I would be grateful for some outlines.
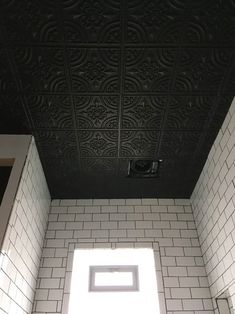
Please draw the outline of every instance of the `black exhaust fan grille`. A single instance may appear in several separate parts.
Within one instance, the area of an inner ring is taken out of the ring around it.
[[[162,161],[161,159],[155,160],[141,159],[137,159],[139,160],[131,160],[129,161],[128,170],[128,177],[135,178],[155,178],[159,177],[159,171],[160,165]]]

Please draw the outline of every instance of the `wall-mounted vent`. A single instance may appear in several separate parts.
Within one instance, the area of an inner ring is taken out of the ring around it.
[[[131,160],[129,161],[128,170],[128,177],[137,178],[154,178],[159,177],[159,171],[160,165],[162,161],[161,159],[157,160],[150,160],[144,159],[140,159],[138,160]]]

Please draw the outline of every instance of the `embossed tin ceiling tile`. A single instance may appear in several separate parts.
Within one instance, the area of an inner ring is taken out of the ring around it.
[[[210,122],[208,125],[208,129],[213,129],[217,131],[217,132],[219,131],[217,126],[222,124],[226,116],[228,109],[227,104],[231,104],[234,97],[234,95],[225,95],[221,96],[216,99],[216,109],[210,118]]]
[[[118,133],[119,132],[110,130],[111,131],[87,131],[83,130],[85,131],[78,131],[79,143],[81,157],[94,157],[98,156],[103,157],[112,157],[117,156],[118,146]]]
[[[121,130],[121,148],[120,146],[121,157],[142,157],[140,158],[147,157],[154,158],[159,139],[159,132],[155,131],[145,131]]]
[[[0,111],[0,131],[6,133],[30,133],[34,135],[50,189],[52,197],[69,198],[100,197],[104,198],[147,197],[189,197],[232,100],[235,89],[235,14],[235,2],[231,0],[127,0],[62,0],[58,2],[51,0],[5,0],[0,2],[1,19],[0,32]],[[132,159],[151,159],[162,158],[160,181],[133,179],[132,183],[126,178],[128,161]]]
[[[229,73],[227,81],[223,88],[224,92],[228,92],[233,93],[234,96],[235,88],[235,53],[234,55],[234,60],[230,73]]]
[[[153,92],[168,91],[171,85],[174,68],[176,57],[177,49],[171,48],[146,48],[144,49],[130,48],[126,50],[125,59],[126,68],[125,83],[125,92]]]
[[[160,178],[164,180],[180,180],[179,178],[186,175],[186,169],[188,169],[190,167],[191,163],[187,158],[178,158],[180,159],[172,158],[165,158],[161,164],[160,173]]]
[[[81,173],[85,175],[96,176],[116,176],[117,172],[117,159],[113,158],[114,159],[104,158],[82,158],[81,161],[81,169],[82,169]]]
[[[65,77],[65,65],[64,54],[63,49],[57,48],[48,48],[46,47],[28,48],[19,47],[12,49],[12,51],[17,68],[20,78],[23,90],[27,91],[32,91],[36,92],[45,91],[61,92],[69,89]]]
[[[231,37],[231,30],[228,36],[224,37],[223,30],[224,25],[226,22],[222,24],[221,20],[219,19],[220,24],[215,24],[215,21],[211,21],[207,16],[203,16],[199,19],[197,15],[195,16],[190,14],[186,15],[177,15],[174,13],[163,14],[159,11],[151,11],[137,15],[132,15],[128,16],[126,36],[126,41],[129,43],[154,43],[158,45],[163,45],[165,44],[177,46],[194,44],[195,45],[214,43],[218,43],[218,41],[230,43],[227,39]]]
[[[44,42],[50,43],[59,42],[64,38],[60,30],[60,21],[58,16],[56,16],[56,11],[45,11],[40,8],[36,5],[36,1],[32,2],[28,1],[27,4],[23,5],[20,9],[13,13],[6,13],[4,17],[5,21],[7,36],[7,40],[13,42],[25,42],[29,43]],[[37,12],[37,14],[34,13]]]
[[[0,91],[3,92],[12,92],[17,91],[16,79],[15,78],[10,66],[10,64],[8,60],[8,57],[5,51],[6,50],[0,49]]]
[[[69,159],[73,160],[77,158],[76,136],[74,131],[48,131],[34,131],[33,134],[35,137],[36,143],[41,156],[42,156],[43,160],[50,158],[55,159],[60,158],[65,159]]]
[[[27,101],[26,102],[33,121],[34,128],[65,129],[70,129],[74,128],[72,112],[72,108],[71,99],[69,96],[57,95],[28,95],[23,98]]]
[[[165,111],[167,107],[168,101],[168,96],[135,96],[130,95],[128,96],[124,96],[123,102],[122,115],[122,128],[127,129],[135,128],[154,129],[160,129],[162,125]]]
[[[164,15],[159,11],[155,12],[151,11],[149,12],[141,13],[141,15],[128,15],[127,20],[126,43],[152,43],[156,42],[158,44],[166,44],[168,43],[175,44],[179,42],[181,37],[180,30],[182,27],[182,21],[180,25],[175,16]]]
[[[70,65],[70,69],[72,84],[72,88],[74,92],[96,92],[94,91],[117,92],[119,89],[119,84],[118,79],[119,73],[120,53],[120,49],[106,49],[80,48],[73,48],[68,50],[69,59]]]
[[[134,14],[139,14],[145,12],[159,12],[164,13],[168,12],[172,13],[179,14],[183,12],[204,12],[208,9],[209,10],[219,10],[221,7],[221,0],[206,0],[208,1],[202,0],[195,1],[185,0],[157,0],[159,1],[151,0],[141,0],[143,1],[135,0],[128,0],[127,5],[128,11]]]
[[[95,13],[91,16],[89,13],[80,11],[78,14],[68,15],[64,16],[65,41],[75,43],[96,43],[96,45],[100,43],[120,43],[121,37],[121,23],[120,16],[116,15],[112,15],[103,13]]]
[[[0,134],[29,134],[30,132],[30,126],[26,115],[23,109],[22,102],[20,96],[2,95],[0,95]]]
[[[178,129],[180,130],[189,129],[201,130],[208,127],[208,123],[212,109],[216,104],[216,96],[170,96],[169,99],[169,105],[165,124],[165,128],[170,129]]]
[[[17,13],[22,13],[28,14],[35,15],[35,12],[48,12],[54,10],[56,10],[57,7],[54,0],[33,0],[35,1],[27,0],[21,0],[20,2],[16,0],[3,0],[5,1],[1,1],[0,8],[4,11],[2,12],[10,14]]]
[[[95,0],[97,1],[91,0],[62,0],[61,5],[65,13],[71,13],[81,14],[81,12],[84,14],[88,15],[92,20],[94,20],[101,15],[112,14],[118,14],[120,13],[121,1],[119,0],[105,0],[107,1],[99,0]]]
[[[176,77],[175,90],[178,91],[203,91],[212,92],[219,91],[223,86],[226,76],[231,65],[231,61],[233,56],[231,49],[213,48],[184,48],[182,51]]]
[[[50,188],[51,188],[53,192],[56,191],[56,186],[59,185],[63,187],[64,186],[64,182],[70,182],[69,186],[71,186],[76,182],[74,179],[74,175],[78,175],[76,174],[79,173],[80,169],[80,164],[78,159],[76,158],[73,159],[69,158],[68,159],[64,158],[55,158],[51,157],[53,158],[45,158],[43,164],[43,166],[47,180],[51,184]],[[70,178],[73,177],[73,179]]]
[[[104,129],[118,129],[119,104],[120,100],[119,101],[119,96],[101,96],[95,95],[97,96],[74,96],[75,109],[77,125],[78,128],[85,129],[89,128],[93,129],[97,128]]]
[[[185,157],[192,158],[202,135],[205,135],[200,132],[196,131],[189,131],[185,132],[181,131],[163,131],[162,134],[162,138],[161,145],[159,150],[159,154],[163,160],[167,158],[167,159],[178,158],[183,158]]]

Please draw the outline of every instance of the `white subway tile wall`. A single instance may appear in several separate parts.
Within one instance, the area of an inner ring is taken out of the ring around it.
[[[99,248],[152,247],[155,253],[156,265],[156,272],[158,280],[158,289],[161,308],[161,314],[212,314],[212,303],[196,229],[189,200],[158,199],[84,200],[53,200],[49,217],[48,227],[41,260],[34,305],[34,314],[56,313],[67,314],[73,254],[75,248]]]
[[[14,203],[12,212],[7,229],[0,257],[0,314],[31,314],[32,308],[43,244],[50,205],[50,197],[46,182],[35,144],[34,140],[32,140]]]
[[[235,279],[235,101],[234,99],[225,120],[212,147],[191,198],[195,220],[198,231],[199,239],[201,246],[213,300],[220,295],[227,289],[228,290],[235,310],[234,277]],[[215,308],[217,303],[213,302]]]

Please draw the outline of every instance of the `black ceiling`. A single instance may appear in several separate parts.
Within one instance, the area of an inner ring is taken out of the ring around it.
[[[189,197],[194,187],[212,144],[231,103],[235,90],[235,0],[81,0],[2,0],[0,6],[0,133],[32,133],[35,137],[39,152],[53,198],[64,198],[173,197],[180,198]],[[126,179],[128,160],[141,158],[148,159],[163,158],[159,179]]]

